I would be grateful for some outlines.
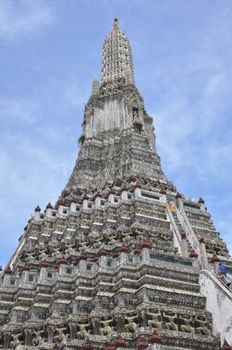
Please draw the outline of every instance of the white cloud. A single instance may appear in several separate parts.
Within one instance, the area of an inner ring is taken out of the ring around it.
[[[30,33],[36,32],[45,26],[51,25],[54,20],[54,16],[48,3],[42,0],[0,0],[0,37],[4,39],[11,39]]]

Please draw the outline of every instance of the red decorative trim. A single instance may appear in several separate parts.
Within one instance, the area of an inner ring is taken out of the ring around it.
[[[128,252],[128,246],[124,243],[123,243],[120,249],[120,252],[124,252],[124,253]]]
[[[144,248],[151,249],[152,247],[152,242],[150,240],[146,239],[142,241],[141,246],[142,250]]]
[[[12,274],[12,271],[9,265],[5,272],[5,274]]]
[[[84,254],[81,254],[79,257],[79,261],[84,260],[88,259],[86,258],[88,257]]]
[[[221,261],[219,257],[216,255],[215,254],[211,260],[212,263],[219,262]]]
[[[64,257],[64,256],[60,258],[59,258],[57,262],[58,265],[67,265],[68,262],[67,261]]]
[[[47,260],[43,260],[40,264],[40,268],[47,268],[48,266],[48,264]]]
[[[113,252],[112,255],[113,258],[117,258],[119,256],[119,252]]]
[[[152,344],[157,343],[161,343],[162,338],[161,338],[155,329],[154,328],[152,336],[150,337],[149,342]]]
[[[58,200],[57,202],[57,206],[63,205],[64,207],[64,203],[65,204],[63,200]]]
[[[108,254],[108,252],[104,249],[103,249],[99,251],[98,254],[99,257],[103,256],[107,256]]]
[[[95,348],[93,344],[91,343],[93,342],[87,341],[84,345],[83,343],[82,349],[85,350],[94,350]]]
[[[76,199],[71,199],[70,201],[71,205],[72,203],[76,204],[80,202]]]
[[[197,258],[198,256],[198,254],[193,250],[192,250],[189,255],[190,258]]]
[[[25,265],[22,266],[22,270],[25,271],[30,271],[30,266],[25,264]]]
[[[123,347],[124,348],[126,344],[126,341],[124,339],[120,338],[117,339],[115,345],[116,343],[116,347]]]
[[[142,336],[138,339],[137,348],[138,350],[142,350],[147,348],[148,347],[148,343],[145,337],[143,336]]]

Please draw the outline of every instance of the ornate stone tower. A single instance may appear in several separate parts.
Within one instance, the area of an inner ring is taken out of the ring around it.
[[[74,169],[65,191],[72,193],[75,187],[86,189],[93,187],[100,188],[108,183],[112,183],[115,179],[119,178],[123,179],[129,176],[146,176],[167,183],[160,166],[160,159],[156,152],[152,121],[152,119],[145,111],[143,100],[138,90],[135,85],[134,80],[132,57],[130,45],[126,35],[120,31],[118,21],[115,19],[113,30],[106,38],[103,47],[102,70],[102,78],[101,85],[98,81],[94,80],[92,90],[92,94],[86,106],[84,115],[83,126],[83,130],[80,140],[80,152]]]
[[[187,201],[164,175],[156,149],[153,121],[144,108],[143,100],[135,84],[130,44],[125,34],[121,31],[115,18],[112,32],[106,37],[103,48],[102,71],[102,82],[94,81],[90,98],[86,105],[83,121],[79,155],[70,178],[54,207],[49,203],[44,212],[38,207],[25,229],[17,249],[3,273],[0,288],[0,341],[3,348],[32,349],[62,349],[109,350],[120,349],[207,350],[232,349],[227,343],[221,348],[224,341],[232,342],[230,322],[231,292],[217,277],[218,265],[221,260],[231,272],[232,263],[225,244],[220,238],[202,199],[197,202]],[[223,308],[227,310],[227,315],[223,314]]]

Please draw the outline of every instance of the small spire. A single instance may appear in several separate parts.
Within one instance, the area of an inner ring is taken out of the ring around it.
[[[198,201],[199,204],[204,204],[206,202],[200,197]]]
[[[49,202],[46,207],[46,209],[53,209],[53,208],[50,202]]]
[[[100,84],[99,83],[97,79],[94,79],[92,85],[92,95],[98,95],[99,93]]]
[[[116,17],[114,18],[114,22],[113,26],[114,30],[119,30],[119,25],[118,18]]]
[[[120,31],[119,25],[118,18],[114,18],[113,26],[113,30],[107,35],[103,46],[102,69],[102,83],[114,82],[118,83],[118,82],[122,83],[123,82],[127,85],[134,85],[133,66],[131,49],[129,41],[127,37],[124,33]]]

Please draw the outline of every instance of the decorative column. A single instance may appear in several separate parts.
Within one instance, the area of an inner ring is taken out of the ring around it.
[[[115,314],[115,318],[114,316],[117,325],[116,326],[118,332],[121,333],[119,332],[124,332],[125,328],[124,323],[124,315],[119,311]]]
[[[82,203],[83,207],[83,209],[86,210],[88,209],[88,199],[86,196],[83,201],[83,205]]]
[[[141,309],[140,315],[142,319],[142,325],[144,328],[147,327],[147,311],[148,310],[144,309],[142,311]]]
[[[28,279],[30,268],[30,266],[25,264],[22,268],[22,274],[20,282],[20,286],[24,286],[26,282],[27,283],[28,283]]]
[[[47,328],[48,339],[48,343],[52,343],[53,341],[53,336],[55,329],[55,327],[51,325],[48,325]]]
[[[201,211],[206,212],[205,203],[205,201],[200,197],[198,201],[198,202],[200,205],[200,207]]]
[[[128,191],[124,189],[123,190],[121,194],[122,201],[123,200],[128,200]]]
[[[135,195],[135,197],[141,197],[141,188],[137,186],[135,189],[134,193]]]
[[[97,208],[101,208],[101,198],[100,194],[97,194],[96,198],[95,199],[95,207]]]
[[[77,200],[72,199],[71,201],[70,208],[70,212],[74,212],[75,213],[76,212],[77,204],[78,203]]]
[[[182,195],[178,192],[177,191],[176,198],[177,208],[179,208],[183,206],[183,204]]]
[[[198,255],[195,251],[196,250],[191,250],[191,253],[190,251],[189,257],[193,259],[193,267],[197,268],[197,269],[199,268],[199,264]]]
[[[11,337],[10,333],[6,332],[4,332],[4,349],[8,349],[10,347],[9,342],[10,344],[10,335]]]
[[[108,201],[113,204],[114,204],[114,198],[115,192],[112,190],[109,191]]]
[[[203,269],[207,269],[207,270],[209,269],[208,260],[205,244],[204,238],[203,237],[199,239],[200,246],[200,250],[202,261]]]
[[[34,218],[35,220],[39,220],[40,218],[40,212],[41,210],[39,206],[38,205],[35,209],[34,214]]]
[[[47,206],[46,205],[45,216],[47,217],[51,217],[52,215],[52,210],[53,208],[50,202],[49,202]]]
[[[161,189],[159,193],[160,193],[161,197],[160,195],[160,202],[167,204],[165,203],[167,203],[167,199],[166,194],[167,194],[166,189],[162,188],[164,189]]]
[[[42,260],[39,266],[40,274],[39,278],[40,282],[46,280],[47,270],[47,269],[49,265],[47,261],[48,260]]]
[[[68,324],[70,331],[70,336],[71,340],[75,339],[76,337],[76,322],[72,321],[69,321]]]
[[[213,265],[213,270],[215,274],[217,274],[219,269],[220,258],[215,254],[211,260],[211,262]]]
[[[187,237],[185,233],[181,235],[181,252],[183,257],[187,257],[188,255],[187,239]]]
[[[92,95],[95,96],[99,94],[100,89],[100,85],[98,80],[96,79],[94,79],[92,85]]]
[[[32,329],[26,329],[24,330],[25,336],[25,345],[31,345],[32,339]]]
[[[141,245],[142,252],[141,253],[142,259],[142,263],[145,264],[147,263],[148,265],[150,262],[150,250],[152,246],[151,242],[148,240],[144,240]]]
[[[92,315],[91,321],[93,328],[93,334],[98,334],[100,333],[99,320],[100,322],[99,318],[95,312],[93,312]]]
[[[9,265],[5,271],[3,279],[3,286],[7,286],[10,285],[10,281],[12,273],[12,271]]]

